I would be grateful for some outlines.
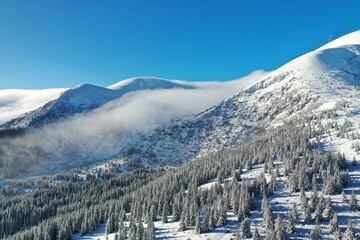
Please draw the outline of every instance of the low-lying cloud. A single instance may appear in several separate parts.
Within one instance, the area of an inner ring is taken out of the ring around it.
[[[227,82],[200,82],[191,84],[197,87],[196,89],[175,89],[149,90],[134,92],[127,94],[122,97],[88,113],[80,115],[59,123],[44,128],[39,131],[29,134],[21,139],[31,146],[36,145],[51,155],[58,161],[92,160],[105,159],[116,155],[124,145],[139,133],[144,133],[153,129],[162,124],[166,124],[170,119],[187,115],[196,114],[209,108],[215,105],[224,99],[233,95],[265,75],[265,71],[256,71],[243,78]]]

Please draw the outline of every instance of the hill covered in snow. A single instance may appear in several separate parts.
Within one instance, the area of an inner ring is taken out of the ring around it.
[[[359,104],[357,100],[360,83],[360,41],[359,32],[354,32],[294,60],[265,76],[255,83],[231,97],[224,100],[219,104],[199,114],[185,118],[177,119],[165,126],[158,128],[152,133],[143,136],[137,141],[123,149],[123,154],[139,159],[143,159],[149,164],[171,160],[175,162],[179,162],[228,148],[245,141],[256,135],[260,135],[278,126],[291,119],[321,111],[337,109],[344,105],[348,107],[347,113],[338,117],[343,120],[350,117],[355,124],[358,119]]]

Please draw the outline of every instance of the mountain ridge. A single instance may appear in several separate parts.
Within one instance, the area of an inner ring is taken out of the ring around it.
[[[360,83],[360,59],[359,55],[360,46],[345,44],[342,39],[340,47],[321,48],[303,55],[282,66],[233,96],[224,100],[220,104],[190,118],[174,120],[171,124],[159,128],[151,134],[141,137],[131,145],[123,148],[121,154],[144,161],[145,165],[160,162],[166,162],[166,159],[171,159],[177,163],[224,149],[242,142],[261,132],[274,127],[288,120],[301,114],[319,109],[326,110],[334,107],[352,94]],[[358,37],[355,41],[352,37],[352,42],[360,42],[360,30],[354,35]]]

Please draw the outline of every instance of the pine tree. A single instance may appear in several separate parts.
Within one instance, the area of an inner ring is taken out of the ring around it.
[[[179,205],[178,198],[176,198],[176,200],[173,205],[172,210],[172,221],[178,221],[180,220],[180,216],[181,214]]]
[[[147,226],[146,232],[146,236],[147,240],[155,240],[155,226],[153,220],[151,216],[149,216]]]
[[[312,183],[312,190],[315,192],[317,192],[317,181],[316,174],[313,174]]]
[[[330,232],[337,232],[335,231],[339,230],[338,221],[338,217],[337,213],[335,213],[329,224],[329,228]]]
[[[297,211],[297,208],[296,203],[293,203],[293,204],[290,214],[291,218],[293,219],[295,224],[299,223],[299,215]]]
[[[207,206],[206,205],[203,209],[203,219],[202,217],[200,224],[202,234],[203,233],[209,232],[210,228],[209,226],[210,216],[210,208]]]
[[[126,230],[123,220],[123,218],[120,218],[120,220],[118,230],[118,235],[119,240],[125,240],[126,238]]]
[[[247,218],[242,222],[238,231],[238,239],[242,239],[251,238],[252,236],[252,234],[250,228],[250,220]]]
[[[333,211],[331,205],[331,201],[329,197],[327,198],[326,199],[325,204],[325,208],[323,213],[323,217],[327,220],[331,218],[333,214]]]
[[[350,201],[349,206],[350,204],[350,209],[354,211],[358,209],[358,205],[356,196],[354,190],[352,190],[352,195],[351,193]]]
[[[59,233],[58,234],[58,238],[56,239],[61,240],[72,240],[72,233],[71,229],[70,224],[66,223],[64,227],[60,227]]]
[[[153,221],[156,221],[157,219],[157,213],[155,205],[153,205],[155,204],[151,205],[150,209],[150,213],[149,213],[152,218]]]
[[[268,186],[268,190],[267,194],[270,196],[273,195],[276,189],[276,178],[275,174],[272,173],[271,176]]]
[[[165,201],[163,206],[162,217],[162,222],[164,223],[168,223],[168,219],[169,211],[168,203],[169,202]]]
[[[305,223],[310,223],[311,221],[311,215],[310,208],[307,206],[303,208],[303,212],[304,218]]]
[[[296,221],[293,214],[292,215],[292,210],[289,214],[289,221],[288,219],[289,223],[287,228],[287,232],[291,234],[295,233],[296,231],[295,223]]]
[[[112,233],[114,230],[113,221],[112,223],[111,218],[110,216],[107,220],[105,230],[105,234],[107,234],[107,235]]]
[[[231,185],[231,206],[235,214],[238,214],[239,200],[239,187],[238,180],[236,178],[236,172],[234,172],[233,175],[233,177]]]
[[[338,228],[334,233],[334,240],[342,240],[343,239],[342,234],[340,230],[340,228]]]
[[[222,225],[226,225],[227,223],[227,216],[225,206],[220,202],[219,206],[218,204],[219,210],[218,208],[219,213],[217,223],[218,226]]]
[[[142,240],[144,237],[144,227],[142,222],[141,219],[138,223],[136,234],[136,240]]]
[[[321,233],[321,229],[319,225],[316,225],[310,232],[310,239],[313,240],[321,240],[322,238]]]
[[[285,230],[284,224],[280,215],[278,215],[275,223],[275,236],[277,240],[287,240],[288,238],[286,233]]]
[[[253,240],[260,240],[261,238],[257,227],[256,226],[254,232],[253,236]]]
[[[263,218],[264,218],[264,222],[266,230],[271,231],[273,231],[274,230],[273,215],[272,209],[268,206],[267,205],[264,209]]]
[[[211,208],[209,217],[209,221],[208,225],[210,230],[214,229],[216,226],[216,219],[214,213],[214,208]]]
[[[355,240],[356,238],[353,227],[351,219],[349,218],[348,222],[347,229],[345,232],[344,239],[347,240]]]
[[[344,191],[342,191],[342,202],[345,203],[347,202],[347,199]]]
[[[308,204],[311,210],[314,211],[316,208],[318,204],[319,200],[318,195],[317,197],[317,192],[313,191],[311,194]]]
[[[180,218],[179,231],[185,231],[187,227],[186,218],[186,212],[185,207],[183,210]]]
[[[300,194],[301,208],[304,212],[304,208],[306,207],[309,207],[308,204],[307,200],[306,195],[303,189],[302,189]]]
[[[136,224],[135,224],[133,219],[131,217],[129,228],[128,238],[131,239],[135,240],[136,238],[137,227]]]
[[[195,226],[194,230],[195,234],[199,234],[203,233],[201,231],[200,219],[199,214],[196,214]]]
[[[84,218],[81,225],[81,235],[85,235],[89,233],[88,223],[87,221],[87,217],[84,217]]]

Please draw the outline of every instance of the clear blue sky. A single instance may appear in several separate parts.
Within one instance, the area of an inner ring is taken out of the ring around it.
[[[353,31],[360,29],[360,0],[312,0],[286,1],[254,0],[250,1],[230,0],[142,0],[93,1],[89,0],[33,0],[0,0],[0,89],[11,88],[32,88],[71,87],[81,83],[90,83],[102,86],[110,85],[123,79],[139,76],[153,76],[191,81],[217,80],[222,81],[234,79],[245,75],[256,69],[272,70],[282,65],[293,58],[316,48],[332,39]]]

